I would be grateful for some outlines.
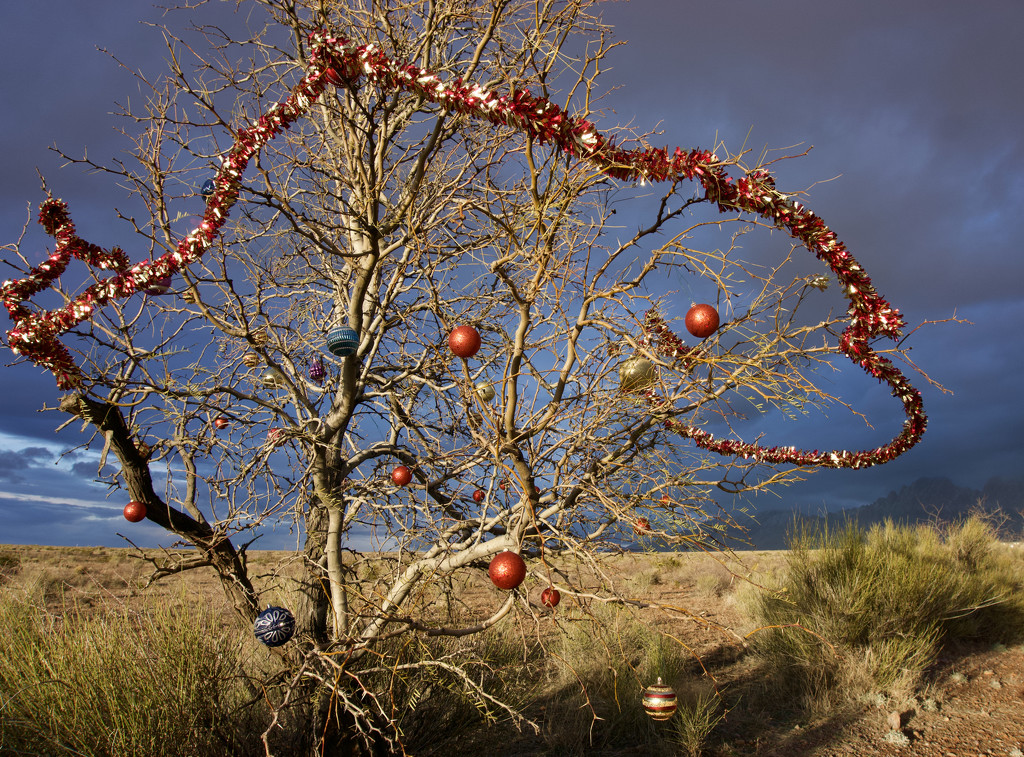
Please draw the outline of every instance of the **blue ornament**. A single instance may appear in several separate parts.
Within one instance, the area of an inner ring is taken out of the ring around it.
[[[213,179],[207,179],[202,185],[200,193],[204,198],[208,198],[213,195],[215,189],[215,185]]]
[[[254,633],[258,641],[269,647],[274,647],[282,645],[292,638],[295,630],[295,618],[288,609],[268,605],[268,608],[259,614],[254,624]]]
[[[359,335],[355,330],[348,326],[339,326],[330,330],[327,335],[327,346],[329,351],[337,357],[347,357],[355,354],[359,344]]]

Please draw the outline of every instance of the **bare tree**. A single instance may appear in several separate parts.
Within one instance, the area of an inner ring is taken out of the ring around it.
[[[514,589],[487,616],[451,625],[433,603],[459,571],[483,570],[504,550],[524,556],[533,588],[575,589],[548,559],[562,555],[599,568],[600,555],[641,537],[673,548],[720,549],[730,517],[715,505],[714,493],[770,489],[801,479],[811,468],[881,463],[914,444],[925,428],[919,397],[890,362],[903,358],[902,344],[873,349],[875,337],[897,336],[902,323],[830,231],[790,195],[776,191],[766,164],[745,166],[744,156],[650,149],[650,136],[619,132],[624,151],[588,123],[601,118],[599,76],[614,42],[587,0],[318,3],[261,0],[269,23],[247,40],[234,40],[215,27],[202,27],[205,50],[168,35],[170,73],[154,83],[143,111],[124,109],[135,162],[105,165],[65,156],[129,185],[149,210],[146,218],[124,217],[152,262],[140,265],[77,240],[64,204],[49,200],[41,218],[63,247],[96,266],[87,313],[80,295],[54,284],[78,324],[73,355],[54,342],[61,329],[23,303],[40,285],[5,283],[5,304],[19,323],[8,344],[53,371],[66,390],[59,409],[88,421],[118,464],[108,480],[195,552],[154,560],[156,576],[212,566],[242,619],[251,624],[273,589],[258,590],[245,559],[255,529],[287,523],[297,536],[302,567],[295,641],[278,649],[277,715],[265,738],[268,755],[282,733],[312,753],[331,753],[345,743],[399,744],[387,692],[374,688],[374,674],[400,668],[389,641],[402,636],[461,636],[484,631],[512,613],[535,613],[540,598]],[[769,406],[795,415],[840,403],[820,386],[819,374],[844,352],[891,386],[909,415],[902,434],[890,444],[864,453],[806,452],[742,442],[744,417]],[[722,325],[703,338],[680,339],[681,326],[667,317],[680,306],[666,282],[690,276],[714,283]],[[469,674],[471,658],[403,660],[401,669],[441,667],[485,708],[524,718]],[[760,226],[789,230],[796,242],[781,261],[745,261],[740,242]],[[826,275],[807,275],[794,259],[808,247],[827,263],[852,310],[828,311]],[[359,536],[390,552],[387,570],[368,577],[352,544]],[[463,325],[474,328],[483,345],[467,359],[453,354],[447,337]],[[326,351],[325,334],[342,325],[354,330],[353,353]],[[736,224],[722,247],[700,252],[692,241],[727,223]],[[628,201],[646,212],[638,226],[616,225],[615,212]],[[23,274],[41,269],[14,244],[5,259]],[[130,294],[159,286],[173,272],[170,294]],[[154,489],[153,466],[166,469],[166,488]],[[599,599],[623,599],[609,584]]]

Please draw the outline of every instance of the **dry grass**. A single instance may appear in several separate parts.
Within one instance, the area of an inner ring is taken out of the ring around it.
[[[790,553],[748,552],[734,556],[688,554],[606,555],[595,566],[556,560],[538,566],[524,585],[516,613],[485,635],[460,638],[405,637],[380,648],[381,673],[366,676],[396,714],[409,752],[419,757],[483,753],[515,755],[700,755],[712,744],[730,754],[725,742],[830,711],[864,692],[889,696],[917,685],[938,646],[954,638],[984,638],[1009,644],[1021,638],[1013,603],[982,605],[1021,583],[1024,553],[999,549],[985,530],[973,522],[945,533],[881,529],[859,541],[847,536],[813,549],[805,541]],[[142,591],[150,567],[122,550],[0,547],[0,602],[16,624],[32,632],[0,654],[0,669],[20,672],[0,675],[4,739],[9,739],[12,694],[25,707],[32,690],[36,708],[53,708],[51,672],[9,661],[42,650],[65,666],[59,677],[75,685],[74,668],[103,679],[112,664],[125,670],[125,680],[109,677],[108,691],[129,690],[148,710],[151,697],[203,712],[207,723],[223,722],[224,709],[203,710],[191,696],[234,712],[251,732],[219,737],[222,745],[206,753],[197,741],[192,753],[231,754],[222,743],[245,743],[266,716],[257,708],[239,709],[247,687],[242,671],[257,685],[266,672],[251,664],[261,653],[247,629],[238,627],[213,574],[195,572],[170,578]],[[480,571],[467,571],[431,587],[416,598],[414,611],[438,624],[456,625],[484,618],[504,599]],[[300,567],[285,553],[252,553],[250,563],[268,600],[288,606]],[[541,730],[518,729],[505,713],[471,691],[449,670],[419,664],[432,658],[463,664],[483,690],[522,710]],[[641,691],[659,676],[679,692],[680,712],[667,724],[650,722],[639,705]],[[354,566],[364,597],[401,568],[390,555],[367,555]],[[147,735],[157,722],[134,719],[116,727],[139,741],[120,744],[121,753],[162,754]],[[145,683],[148,669],[132,668],[132,657],[152,668],[154,659],[177,659],[185,672],[163,671],[160,680],[178,680],[173,693]],[[755,656],[719,625],[745,634],[762,625],[795,623],[815,632],[763,631],[754,635]],[[934,578],[943,564],[963,580],[953,594],[937,593]],[[554,613],[540,606],[539,593],[550,581],[563,589],[562,603]],[[612,586],[636,603],[607,604],[588,597]],[[131,637],[123,656],[103,658],[96,650]],[[924,625],[910,625],[900,610],[908,605],[923,611]],[[91,707],[107,714],[129,703],[108,693],[109,703]],[[188,670],[203,670],[214,690],[197,688]],[[885,636],[855,642],[872,628],[885,629]],[[831,647],[841,651],[842,665],[830,662]],[[35,752],[62,754],[51,742]],[[945,617],[940,628],[927,621]]]

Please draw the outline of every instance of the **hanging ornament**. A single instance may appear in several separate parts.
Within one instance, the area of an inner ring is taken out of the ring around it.
[[[512,590],[519,586],[526,577],[526,563],[519,554],[509,551],[503,551],[494,557],[489,566],[488,573],[491,581],[499,588],[505,590]]]
[[[142,521],[147,516],[147,509],[144,503],[137,501],[131,501],[124,507],[123,514],[126,520],[134,523]]]
[[[215,189],[215,185],[213,179],[206,179],[203,183],[201,187],[200,193],[203,198],[207,198],[211,197],[214,193]]]
[[[245,366],[249,368],[255,368],[261,363],[261,357],[256,353],[249,352],[242,357],[242,361]]]
[[[260,327],[251,331],[251,337],[254,343],[261,346],[266,344],[268,339],[268,335],[266,327]]]
[[[213,422],[214,425],[219,431],[228,427],[229,423],[228,419],[224,417],[217,417]]]
[[[337,87],[341,87],[346,85],[346,83],[337,69],[332,67],[324,70],[323,75],[322,73],[323,78],[331,84]]]
[[[172,284],[172,276],[167,276],[155,280],[144,288],[146,294],[159,296],[168,294],[171,290]]]
[[[720,322],[718,311],[711,304],[697,304],[690,308],[685,317],[685,325],[690,334],[701,339],[709,337],[718,329]]]
[[[542,591],[540,599],[542,605],[553,609],[560,603],[560,592],[556,589],[552,587],[548,587]]]
[[[266,436],[266,441],[268,445],[273,446],[284,440],[284,429],[275,427],[268,430]]]
[[[649,520],[645,517],[639,517],[634,524],[634,531],[639,534],[649,533],[651,529]]]
[[[485,494],[484,490],[480,489],[476,489],[473,494],[473,500],[478,503],[482,502],[485,498]]]
[[[495,396],[495,391],[492,385],[489,382],[483,381],[476,384],[475,389],[476,394],[482,401],[487,402],[491,401]]]
[[[502,479],[499,483],[499,489],[502,491],[506,491],[508,487],[508,480],[506,479]]]
[[[289,610],[280,607],[268,606],[266,610],[262,611],[257,617],[254,624],[254,633],[258,641],[269,647],[276,647],[282,645],[292,638],[295,630],[295,618]]]
[[[457,356],[464,359],[470,358],[476,354],[481,346],[481,338],[477,330],[473,327],[469,325],[460,325],[453,329],[449,335],[448,342],[450,350]]]
[[[412,479],[412,470],[407,466],[403,465],[397,467],[392,471],[391,476],[392,482],[397,486],[404,486],[410,483]]]
[[[677,710],[677,696],[675,691],[672,687],[663,685],[661,677],[658,677],[656,684],[646,688],[642,697],[642,704],[645,710],[651,718],[657,721],[669,720]]]
[[[274,366],[270,366],[263,374],[261,378],[262,383],[268,387],[276,387],[284,385],[286,382],[286,378],[283,372]]]
[[[322,382],[326,376],[326,370],[324,364],[318,359],[309,367],[309,375],[310,379],[317,383]]]
[[[326,338],[326,342],[328,350],[337,357],[347,357],[355,354],[359,345],[359,335],[354,329],[348,326],[337,326],[329,331]]]
[[[644,389],[652,385],[657,377],[657,370],[650,361],[645,358],[637,356],[629,359],[620,366],[619,373],[621,390],[628,393]]]

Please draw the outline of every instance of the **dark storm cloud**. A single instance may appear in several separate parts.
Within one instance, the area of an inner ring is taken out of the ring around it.
[[[620,86],[600,104],[610,109],[595,121],[600,130],[630,122],[637,131],[662,130],[650,143],[658,146],[711,147],[721,139],[730,150],[751,149],[750,161],[766,146],[792,155],[813,146],[810,155],[775,165],[783,192],[811,188],[806,204],[832,226],[869,273],[880,293],[904,312],[911,327],[957,314],[975,324],[927,326],[911,338],[913,361],[953,393],[945,393],[916,377],[931,422],[922,444],[888,465],[861,471],[822,471],[807,482],[756,501],[757,508],[793,504],[835,507],[864,504],[922,476],[947,475],[963,485],[980,486],[988,477],[1024,470],[1024,410],[1017,387],[1024,351],[1018,328],[1024,317],[1024,257],[1016,233],[1024,182],[1023,101],[1018,92],[1024,57],[1018,37],[1024,22],[1024,4],[1014,2],[938,3],[931,1],[832,3],[809,0],[674,2],[639,0],[598,6],[628,44],[614,52],[602,80],[606,87]],[[128,65],[152,76],[162,71],[163,41],[158,31],[137,21],[161,21],[161,11],[144,5],[112,9],[66,0],[11,5],[0,29],[0,89],[7,113],[0,122],[5,180],[0,186],[0,243],[16,239],[26,218],[26,205],[41,200],[36,166],[44,172],[54,192],[70,201],[81,235],[105,246],[119,242],[137,258],[133,240],[111,222],[113,207],[128,207],[124,192],[103,176],[67,167],[47,148],[57,141],[68,153],[108,161],[121,155],[129,143],[114,131],[116,103],[139,98],[139,83],[96,47],[107,47]],[[104,506],[106,490],[87,481],[95,476],[94,452],[39,482],[24,476],[15,494],[48,499],[0,500],[0,540],[122,544],[115,534],[126,527],[114,500]],[[870,420],[874,429],[842,409],[793,424],[770,415],[747,424],[773,445],[877,447],[899,431],[900,404],[862,372],[849,368],[821,380]],[[0,475],[17,476],[22,458],[18,450],[55,443],[54,429],[67,418],[37,410],[59,397],[49,376],[31,365],[0,371],[0,429],[22,440],[0,458]],[[762,235],[747,247],[758,263],[771,264],[789,248],[785,235]],[[231,2],[203,6],[224,26],[246,22]],[[59,505],[61,491],[95,491],[97,504]],[[26,251],[47,249],[53,243],[34,227]],[[815,273],[821,265],[809,255],[800,265]],[[284,530],[259,544],[289,542]],[[60,442],[79,442],[77,423]],[[131,533],[159,536],[139,523]],[[701,282],[680,283],[704,296]]]
[[[27,447],[16,451],[10,450],[0,450],[0,481],[9,482],[17,482],[22,481],[27,469],[32,468],[41,462],[51,460],[52,454],[48,449],[40,447]]]

